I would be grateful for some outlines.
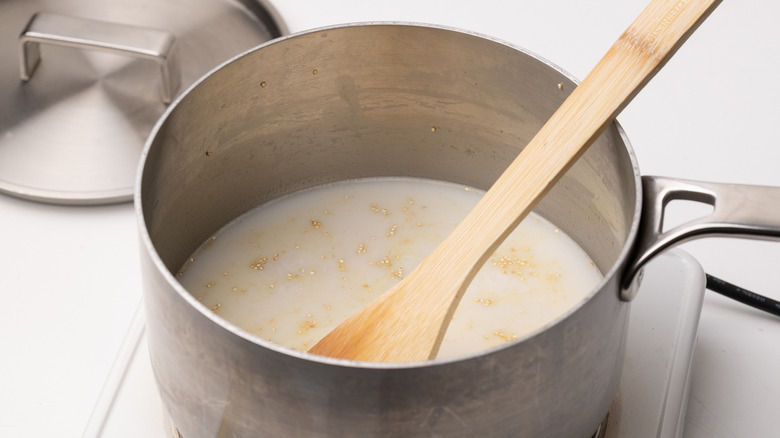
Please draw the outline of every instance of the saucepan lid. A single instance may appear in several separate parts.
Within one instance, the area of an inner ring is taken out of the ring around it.
[[[271,4],[262,0],[7,0],[0,3],[0,186],[0,192],[37,201],[61,204],[104,204],[131,200],[138,161],[147,136],[172,99],[203,75],[224,61],[257,45],[286,34],[287,27]]]

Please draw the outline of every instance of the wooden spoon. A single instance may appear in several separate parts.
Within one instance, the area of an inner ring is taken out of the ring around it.
[[[435,357],[448,324],[462,296],[475,274],[499,245],[620,111],[651,78],[721,0],[653,0],[613,45],[590,73],[565,101],[455,230],[406,278],[338,326],[310,349],[310,353],[352,360],[391,362],[422,361]]]

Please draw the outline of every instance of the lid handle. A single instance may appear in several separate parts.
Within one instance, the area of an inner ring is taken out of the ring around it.
[[[163,103],[170,103],[179,86],[179,76],[178,67],[171,55],[175,40],[171,33],[156,29],[66,16],[49,13],[37,13],[32,16],[19,39],[20,72],[22,81],[29,81],[40,60],[40,44],[44,43],[61,46],[96,50],[151,60],[159,65],[162,79],[161,94]]]

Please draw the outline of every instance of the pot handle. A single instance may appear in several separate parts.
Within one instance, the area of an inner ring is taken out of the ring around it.
[[[664,177],[642,176],[643,199],[642,214],[639,226],[637,243],[628,266],[623,275],[620,296],[623,301],[630,301],[635,297],[641,278],[641,270],[644,264],[660,253],[680,243],[703,237],[736,237],[775,240],[780,240],[780,187],[702,182]],[[675,200],[683,200],[699,202],[710,205],[714,208],[710,214],[684,223],[667,230],[663,230],[664,211],[669,202]]]
[[[171,55],[176,38],[171,33],[160,30],[123,24],[112,23],[48,13],[36,13],[31,18],[19,38],[19,50],[20,76],[23,81],[29,81],[40,60],[40,43],[84,49],[92,49],[151,60],[159,65],[162,79],[161,94],[163,103],[170,103],[179,86],[179,74],[177,64]]]

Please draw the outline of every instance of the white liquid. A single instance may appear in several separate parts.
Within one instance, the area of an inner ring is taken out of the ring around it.
[[[420,261],[448,235],[480,198],[484,192],[452,184],[420,179],[395,178],[346,181],[302,191],[261,206],[235,220],[206,242],[180,270],[180,283],[212,311],[246,331],[286,347],[306,351],[343,320],[412,271]],[[465,294],[446,333],[438,357],[452,357],[497,346],[544,326],[577,304],[602,278],[597,268],[575,242],[543,218],[532,214],[516,229],[480,271]]]

